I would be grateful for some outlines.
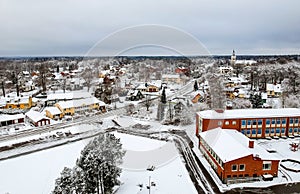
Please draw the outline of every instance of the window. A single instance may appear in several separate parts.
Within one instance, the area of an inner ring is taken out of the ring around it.
[[[290,124],[293,124],[294,120],[293,118],[290,118],[289,121]]]
[[[276,120],[274,119],[272,119],[272,125],[275,124]]]
[[[236,121],[232,121],[232,125],[236,125]]]
[[[262,120],[260,118],[258,121],[258,125],[262,125]]]
[[[245,135],[246,134],[246,130],[242,130],[241,133]]]
[[[297,124],[298,124],[299,121],[298,118],[295,118],[295,119],[294,123]]]
[[[242,120],[242,125],[246,126],[244,125],[246,125],[246,120]]]
[[[252,134],[255,135],[256,135],[256,129],[252,129]]]
[[[260,128],[258,128],[257,134],[262,134],[262,129]]]
[[[271,166],[272,162],[270,161],[263,161],[263,170],[271,170]]]
[[[277,125],[280,125],[281,123],[281,119],[277,119],[276,122]]]
[[[222,121],[218,121],[218,126],[222,126]]]
[[[248,120],[247,123],[247,125],[251,125],[251,120]]]
[[[268,127],[265,132],[267,134],[271,133],[270,132],[270,129]]]
[[[271,128],[271,132],[272,134],[276,131],[275,130],[274,128]]]
[[[269,125],[270,123],[270,119],[266,119],[266,124]]]
[[[252,125],[257,125],[257,121],[255,119],[253,120],[252,121]]]
[[[232,166],[232,171],[237,171],[237,166],[238,165],[234,164]]]
[[[297,133],[298,132],[298,128],[294,128],[294,132]]]
[[[285,118],[283,119],[282,120],[282,124],[286,124],[286,118]]]
[[[284,134],[285,132],[285,128],[281,128],[281,134]]]
[[[291,128],[289,128],[289,133],[292,133],[293,131],[293,129]]]
[[[247,131],[248,136],[251,132],[251,130],[247,130]]]
[[[239,171],[245,171],[245,164],[240,164],[239,167]]]
[[[225,121],[225,125],[229,125],[229,121]]]
[[[280,132],[280,128],[276,128],[276,134],[279,134]]]

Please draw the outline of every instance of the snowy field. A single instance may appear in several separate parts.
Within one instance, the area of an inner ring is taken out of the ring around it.
[[[117,192],[119,194],[135,194],[149,193],[146,187],[149,181],[149,176],[152,183],[156,185],[151,187],[151,194],[161,194],[170,193],[175,194],[188,193],[190,194],[197,193],[181,158],[174,144],[168,142],[133,136],[119,133],[114,134],[120,138],[124,148],[127,152],[124,158],[124,162],[121,166],[123,171],[120,177],[122,184]],[[0,193],[23,194],[33,194],[31,193],[48,194],[54,187],[55,179],[59,177],[60,173],[65,166],[69,167],[73,167],[77,158],[80,156],[80,152],[87,143],[88,139],[54,148],[11,159],[0,161]],[[147,171],[149,165],[155,166],[154,171]],[[138,186],[141,183],[142,187]],[[178,185],[176,188],[174,185]]]

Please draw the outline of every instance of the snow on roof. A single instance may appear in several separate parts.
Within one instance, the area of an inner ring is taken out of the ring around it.
[[[86,105],[90,105],[94,104],[99,103],[100,106],[105,106],[105,103],[101,101],[94,97],[92,97],[90,98],[80,99],[78,100],[62,101],[57,103],[61,108],[66,109],[64,108],[80,107]]]
[[[24,114],[17,114],[11,115],[5,114],[1,114],[0,117],[0,122],[4,121],[8,121],[12,120],[21,119],[25,117]]]
[[[49,107],[45,108],[45,111],[49,111],[52,115],[57,115],[63,113],[56,107]]]
[[[122,127],[129,127],[134,125],[138,123],[132,119],[134,118],[126,117],[117,117],[119,118],[114,118],[116,119],[112,120]]]
[[[93,96],[90,93],[86,92],[69,92],[67,93],[53,93],[48,95],[47,98],[48,102],[50,100],[64,100],[64,99],[68,100],[77,99],[86,98],[90,98]]]
[[[282,92],[281,88],[281,84],[267,84],[266,89],[267,91]]]
[[[180,78],[180,75],[178,74],[163,74],[162,77],[162,79],[167,78],[176,78],[176,79]]]
[[[237,61],[234,63],[238,64],[249,64],[249,65],[257,63],[257,61],[253,60],[235,60]]]
[[[300,109],[296,108],[281,108],[279,109],[242,109],[224,110],[224,112],[223,113],[219,113],[214,110],[209,110],[201,111],[197,113],[201,118],[210,119],[217,119],[246,118],[266,118],[275,117],[300,116]]]
[[[266,151],[266,150],[256,143],[255,142],[253,148],[248,147],[250,139],[241,133],[235,130],[229,129],[225,129],[217,128],[204,132],[200,133],[200,135],[205,141],[213,150],[224,163],[241,158],[246,156],[253,155],[254,157],[258,157],[264,160],[278,160],[278,159]]]
[[[30,119],[35,122],[37,122],[43,119],[49,119],[47,118],[41,113],[36,111],[31,110],[28,112],[24,114]]]

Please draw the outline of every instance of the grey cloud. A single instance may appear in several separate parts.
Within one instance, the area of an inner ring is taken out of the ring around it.
[[[299,9],[300,1],[296,0],[281,1],[277,0],[268,0],[264,1],[258,0],[230,0],[226,1],[210,0],[185,0],[175,1],[167,0],[163,1],[115,0],[108,1],[104,0],[28,0],[24,1],[10,0],[0,0],[0,56],[9,55],[67,55],[71,54],[84,55],[95,43],[111,33],[126,27],[145,24],[159,24],[172,26],[184,30],[193,35],[203,43],[213,54],[229,54],[233,48],[238,48],[239,53],[247,54],[271,52],[285,54],[292,52],[299,54],[300,14]]]

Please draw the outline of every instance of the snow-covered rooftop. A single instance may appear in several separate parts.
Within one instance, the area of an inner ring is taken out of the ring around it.
[[[86,105],[91,105],[97,103],[99,103],[100,106],[105,106],[105,103],[101,101],[94,97],[92,97],[90,98],[80,99],[78,100],[62,101],[57,103],[61,108],[66,109],[64,108],[80,107]]]
[[[45,108],[45,111],[49,111],[52,115],[57,115],[63,113],[56,107],[49,107]]]
[[[47,96],[47,100],[56,100],[65,99],[69,100],[74,99],[89,98],[93,96],[89,93],[87,92],[69,92],[67,93],[56,93],[50,94]]]
[[[218,156],[224,163],[240,158],[251,155],[258,157],[264,160],[279,160],[275,157],[269,153],[262,147],[255,142],[253,148],[249,148],[249,143],[250,139],[241,133],[235,130],[229,129],[225,129],[217,128],[204,132],[200,133],[200,135],[205,141],[214,151]]]
[[[37,122],[43,119],[49,119],[47,118],[41,113],[36,111],[31,110],[25,114],[28,118],[35,122]]]
[[[201,118],[210,119],[221,119],[242,118],[264,118],[277,117],[300,116],[300,109],[298,108],[282,108],[278,109],[242,109],[224,110],[223,113],[216,112],[215,110],[209,110],[201,111],[197,113]]]
[[[17,114],[11,115],[5,114],[1,114],[0,117],[0,122],[5,121],[13,120],[20,119],[24,118],[25,116],[22,114]]]
[[[281,84],[267,84],[266,87],[267,92],[268,91],[281,92],[282,92],[281,88]]]

